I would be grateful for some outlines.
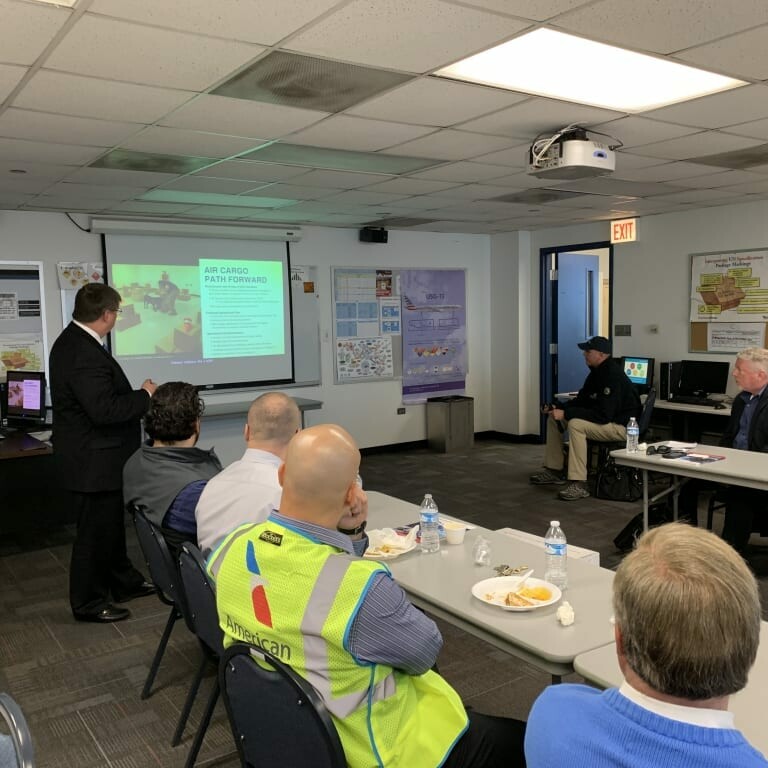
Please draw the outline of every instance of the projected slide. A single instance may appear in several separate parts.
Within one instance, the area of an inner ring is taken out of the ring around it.
[[[112,335],[112,351],[135,386],[149,376],[160,382],[181,379],[202,387],[234,386],[293,381],[288,251],[285,243],[265,243],[234,240],[123,235],[110,235],[105,237],[108,281],[122,296],[121,312]]]

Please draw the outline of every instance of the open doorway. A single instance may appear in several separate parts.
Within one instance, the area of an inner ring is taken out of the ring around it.
[[[596,334],[611,338],[612,312],[611,290],[612,280],[612,247],[608,242],[541,249],[541,398],[541,402],[551,402],[556,394],[578,391],[588,373],[578,343]]]

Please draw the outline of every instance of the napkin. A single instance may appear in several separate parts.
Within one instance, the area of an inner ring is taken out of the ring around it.
[[[395,557],[414,548],[418,532],[418,526],[414,526],[406,535],[401,535],[391,528],[368,530],[367,533],[369,541],[369,546],[364,555],[374,557]]]

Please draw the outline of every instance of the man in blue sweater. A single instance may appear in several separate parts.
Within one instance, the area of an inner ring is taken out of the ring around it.
[[[729,696],[744,688],[758,649],[761,612],[757,582],[738,553],[711,532],[681,524],[669,524],[646,533],[617,570],[614,586],[615,637],[618,662],[625,680],[621,687],[602,692],[583,685],[556,685],[544,691],[531,710],[524,742],[528,768],[659,768],[766,768],[768,762],[735,728],[728,706]]]

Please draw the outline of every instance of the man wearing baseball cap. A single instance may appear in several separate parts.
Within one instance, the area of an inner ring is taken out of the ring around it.
[[[532,484],[548,484],[567,485],[558,495],[561,500],[571,501],[590,496],[587,486],[587,439],[609,442],[626,440],[626,425],[631,417],[638,417],[641,409],[639,397],[620,364],[611,357],[611,341],[604,337],[596,336],[579,344],[590,372],[577,396],[567,403],[545,408],[548,413],[544,469],[530,477]],[[566,428],[569,434],[567,478],[563,475],[564,465],[563,437]]]

